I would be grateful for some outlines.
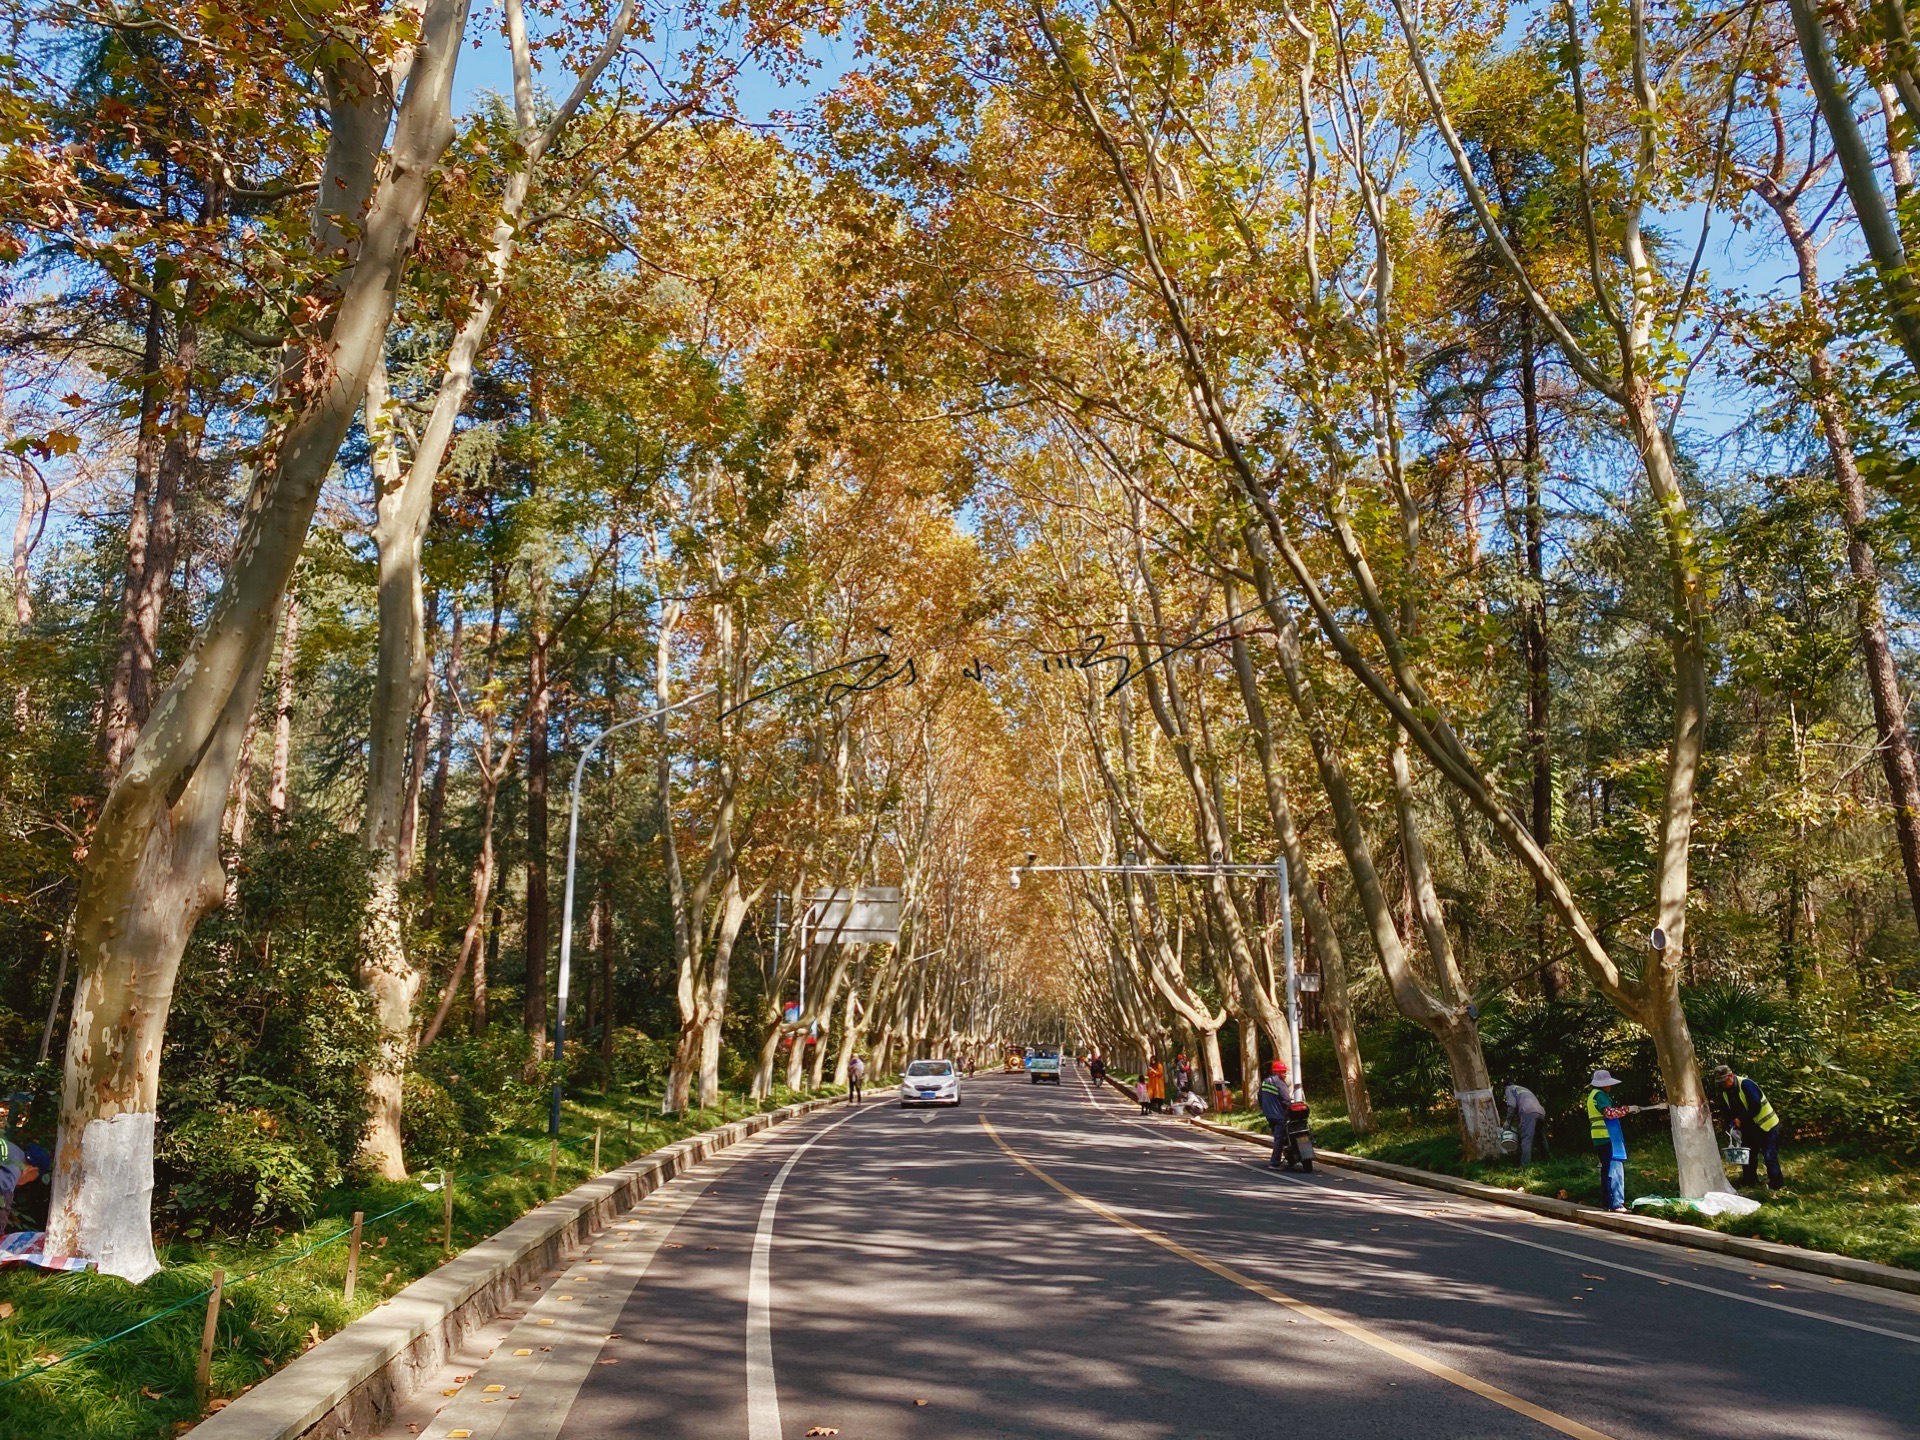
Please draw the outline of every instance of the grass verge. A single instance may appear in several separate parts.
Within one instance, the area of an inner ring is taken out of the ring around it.
[[[1761,1201],[1761,1210],[1747,1217],[1707,1217],[1673,1206],[1641,1211],[1686,1224],[1920,1270],[1920,1169],[1844,1146],[1789,1141],[1781,1152],[1787,1187],[1769,1196],[1763,1187],[1744,1192]],[[1562,1146],[1524,1171],[1515,1163],[1467,1163],[1461,1159],[1458,1135],[1452,1124],[1381,1110],[1376,1131],[1358,1137],[1344,1118],[1315,1119],[1315,1138],[1321,1148],[1468,1179],[1503,1188],[1595,1205],[1603,1203],[1597,1165],[1589,1149]],[[1651,1117],[1629,1121],[1628,1197],[1673,1195],[1677,1187],[1675,1158],[1663,1125]],[[1209,1118],[1256,1132],[1267,1128],[1259,1112],[1239,1111]]]
[[[331,1190],[308,1224],[254,1241],[172,1242],[160,1247],[164,1270],[139,1286],[93,1273],[54,1275],[15,1267],[0,1273],[0,1382],[46,1364],[52,1367],[0,1388],[0,1436],[45,1436],[68,1440],[156,1440],[187,1428],[205,1413],[193,1385],[212,1270],[223,1267],[227,1278],[211,1371],[212,1408],[242,1392],[443,1262],[443,1199],[417,1184],[361,1181]],[[706,1129],[802,1098],[781,1090],[763,1104],[727,1096],[720,1105],[661,1120],[658,1095],[629,1093],[570,1101],[564,1110],[559,1164],[549,1180],[550,1142],[542,1127],[506,1132],[478,1144],[454,1168],[454,1253],[483,1240],[536,1206],[590,1178],[594,1130],[601,1129],[603,1170]],[[355,1210],[367,1215],[355,1301],[342,1299],[348,1247],[343,1238]],[[76,1353],[157,1314],[163,1317],[85,1354]],[[404,1206],[376,1225],[372,1217]],[[842,1091],[829,1085],[814,1096]]]

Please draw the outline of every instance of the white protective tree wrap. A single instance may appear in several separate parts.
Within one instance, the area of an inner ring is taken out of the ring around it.
[[[1714,1131],[1710,1107],[1705,1104],[1693,1106],[1673,1104],[1668,1111],[1677,1164],[1678,1189],[1683,1198],[1697,1200],[1711,1193],[1729,1191],[1726,1173]]]
[[[150,1215],[154,1187],[153,1168],[155,1117],[151,1112],[128,1112],[89,1122],[82,1135],[83,1171],[77,1205],[78,1254],[93,1261],[98,1271],[138,1284],[161,1269],[152,1244]]]

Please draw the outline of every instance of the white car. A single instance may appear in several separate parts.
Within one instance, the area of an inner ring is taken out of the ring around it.
[[[915,1060],[906,1067],[900,1086],[900,1103],[903,1107],[918,1104],[940,1104],[958,1106],[961,1102],[959,1076],[956,1065],[951,1060]]]

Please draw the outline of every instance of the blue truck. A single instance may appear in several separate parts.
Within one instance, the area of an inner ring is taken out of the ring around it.
[[[1025,1063],[1032,1084],[1051,1083],[1058,1085],[1061,1080],[1061,1056],[1058,1048],[1040,1047],[1033,1050]]]

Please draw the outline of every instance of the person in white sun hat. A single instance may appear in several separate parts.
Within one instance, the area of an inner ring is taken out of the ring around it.
[[[1639,1106],[1616,1106],[1608,1092],[1620,1082],[1603,1067],[1593,1073],[1585,1103],[1590,1129],[1590,1135],[1598,1157],[1606,1207],[1610,1211],[1626,1210],[1625,1183],[1626,1150],[1621,1120],[1627,1115],[1638,1113]]]

